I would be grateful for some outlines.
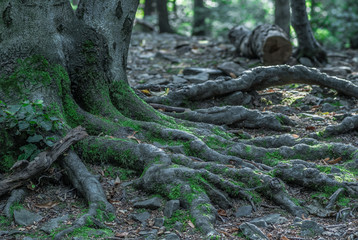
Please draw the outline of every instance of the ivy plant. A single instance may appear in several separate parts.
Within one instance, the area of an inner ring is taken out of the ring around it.
[[[20,102],[22,104],[8,105],[0,100],[0,124],[7,133],[16,136],[15,143],[12,147],[17,146],[20,151],[18,154],[18,160],[32,160],[44,148],[53,146],[57,139],[54,134],[63,128],[63,123],[58,117],[51,116],[47,113],[42,100],[37,100],[33,102],[28,100]],[[2,154],[8,154],[6,152]],[[10,149],[4,150],[9,151]]]

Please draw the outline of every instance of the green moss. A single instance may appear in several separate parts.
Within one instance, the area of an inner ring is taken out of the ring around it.
[[[228,140],[232,139],[234,136],[234,135],[225,131],[224,131],[220,128],[216,126],[217,127],[213,127],[211,131],[215,134],[224,138]]]
[[[170,191],[168,195],[168,198],[172,200],[176,200],[180,199],[181,193],[181,188],[182,184],[179,184],[175,185],[170,185],[172,186]]]
[[[284,159],[282,155],[278,152],[280,151],[276,151],[272,152],[267,152],[264,159],[263,158],[263,163],[269,166],[273,166],[272,167],[277,165],[278,163]]]
[[[137,158],[133,155],[130,149],[127,149],[120,152],[117,150],[112,148],[101,141],[101,138],[96,140],[96,143],[89,143],[87,139],[85,139],[80,142],[76,144],[76,148],[81,154],[82,160],[92,163],[99,163],[97,162],[106,163],[110,163],[117,164],[121,167],[141,171],[143,166],[139,166],[137,162]],[[122,140],[116,140],[112,139],[111,141],[117,142],[122,142]]]
[[[4,91],[7,95],[8,94],[14,93],[18,95],[22,95],[22,93],[30,93],[28,86],[40,84],[44,86],[49,86],[52,80],[51,72],[52,72],[51,68],[47,60],[41,56],[37,55],[34,55],[23,60],[19,59],[17,61],[17,65],[14,70],[10,75],[6,76],[0,76],[0,89]]]
[[[164,222],[164,226],[168,229],[172,229],[175,223],[177,222],[181,222],[183,225],[183,229],[180,230],[184,231],[188,225],[189,220],[191,220],[189,213],[187,210],[176,210],[171,217],[172,218],[165,218]]]
[[[185,155],[194,157],[201,158],[202,156],[202,151],[194,150],[191,148],[191,142],[187,141],[188,142],[183,142],[183,146],[185,154]]]
[[[113,103],[119,111],[120,113],[129,118],[141,121],[154,121],[153,117],[156,111],[150,106],[137,96],[132,88],[124,81],[117,81],[112,83],[110,87],[110,91],[111,99]]]
[[[251,153],[252,149],[253,148],[249,145],[246,145],[245,147],[245,151],[247,154]]]
[[[323,192],[327,194],[331,195],[335,192],[341,187],[338,186],[323,186]]]
[[[0,215],[0,230],[7,230],[10,226],[12,222],[11,220],[4,216]]]
[[[211,148],[216,150],[225,149],[227,148],[229,144],[221,141],[215,137],[214,136],[210,136],[205,138],[204,139],[205,143]]]
[[[106,177],[110,177],[114,179],[118,176],[120,180],[128,180],[135,177],[137,174],[135,171],[128,169],[117,167],[110,165],[109,165],[104,168],[104,176]]]
[[[337,201],[337,204],[342,207],[348,207],[351,200],[351,199],[346,197],[340,196]]]
[[[16,153],[8,152],[6,153],[10,155],[1,155],[1,152],[0,155],[0,172],[4,172],[2,173],[8,172],[13,165],[14,165],[17,160],[14,156],[15,154]]]
[[[319,171],[327,174],[329,174],[331,173],[331,167],[327,166],[323,166],[317,165],[317,169],[321,170]]]

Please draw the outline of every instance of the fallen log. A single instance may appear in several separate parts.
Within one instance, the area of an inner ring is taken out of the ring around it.
[[[259,58],[263,64],[267,65],[271,65],[282,64],[286,63],[291,56],[292,52],[292,46],[288,36],[281,28],[276,25],[271,25],[266,24],[257,26],[252,32],[244,26],[238,26],[231,29],[228,35],[231,42],[236,48],[237,52],[242,56],[250,58]]]
[[[74,143],[88,136],[83,127],[79,126],[68,132],[66,136],[60,140],[48,151],[41,152],[33,161],[29,162],[22,162],[21,166],[15,163],[13,169],[17,169],[11,174],[5,178],[0,181],[0,196],[5,194],[14,189],[23,185],[30,179],[49,168],[52,164],[62,154]]]

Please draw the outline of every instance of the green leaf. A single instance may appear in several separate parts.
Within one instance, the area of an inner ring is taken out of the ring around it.
[[[21,107],[21,105],[9,105],[7,112],[5,109],[5,113],[6,112],[10,115],[14,115],[18,112]]]
[[[21,160],[25,160],[29,158],[37,149],[37,146],[33,144],[28,144],[26,145],[25,145],[21,147],[20,146],[20,150],[24,152],[24,153],[19,156],[18,159]]]
[[[50,147],[52,147],[54,144],[55,143],[49,140],[44,140],[45,144]]]
[[[37,100],[32,104],[37,105],[41,105],[42,107],[43,104],[43,100]]]
[[[39,123],[40,126],[47,131],[50,131],[52,128],[52,123],[46,122],[47,121],[43,121]]]
[[[11,122],[10,123],[9,128],[12,128],[16,126],[17,124],[18,123],[13,121]]]
[[[32,143],[40,142],[43,138],[41,135],[33,135],[35,136],[31,136],[25,141]]]
[[[30,104],[30,102],[31,101],[27,100],[22,102],[22,106],[24,107]]]
[[[20,131],[22,131],[26,129],[30,126],[28,122],[23,121],[19,121],[21,122],[18,122],[18,126]]]
[[[55,117],[50,117],[50,120],[53,121],[59,121],[59,118]]]

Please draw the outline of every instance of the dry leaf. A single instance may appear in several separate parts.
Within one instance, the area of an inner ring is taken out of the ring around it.
[[[291,136],[295,138],[299,138],[299,135],[295,134],[291,134]]]
[[[233,73],[231,72],[229,73],[230,77],[235,78],[237,78],[237,76]]]
[[[127,136],[128,139],[134,139],[135,140],[139,143],[141,143],[141,141],[134,136],[138,131],[134,131],[132,135]]]
[[[143,92],[142,93],[148,96],[151,96],[152,95],[150,91],[151,90],[145,89],[139,91]]]
[[[117,176],[115,180],[114,185],[118,185],[122,182],[121,181],[118,176]]]
[[[48,202],[44,204],[35,204],[36,207],[40,208],[49,209],[54,207],[58,205],[59,204],[58,202],[54,202],[50,201],[51,202]]]
[[[226,165],[226,167],[231,168],[235,168],[235,166],[231,165]]]
[[[339,157],[335,159],[330,161],[326,161],[326,163],[331,164],[335,164],[341,161],[342,161],[342,157]]]
[[[225,210],[224,209],[220,209],[217,211],[220,216],[227,216],[227,214]]]
[[[189,220],[188,223],[189,226],[194,229],[195,227],[193,223]]]
[[[230,233],[236,232],[240,229],[236,227],[231,227],[231,228],[226,231]]]
[[[305,129],[309,131],[314,131],[317,129],[313,126],[307,126]]]
[[[123,238],[128,236],[130,234],[127,232],[123,232],[121,233],[116,233],[115,236],[118,237],[119,237]]]
[[[281,236],[280,240],[290,240],[285,236]]]
[[[168,95],[170,90],[171,89],[167,88],[166,87],[164,96]]]

